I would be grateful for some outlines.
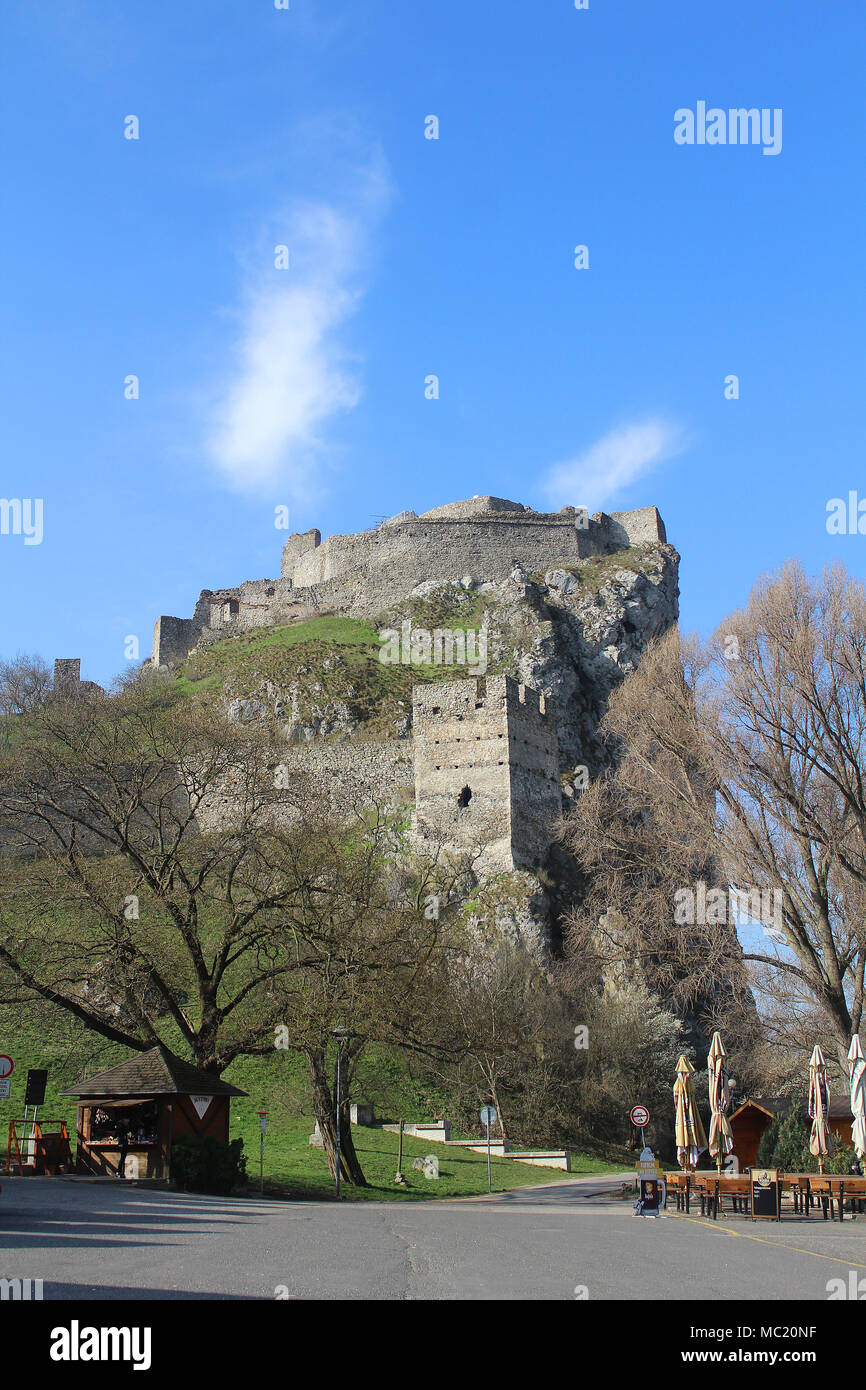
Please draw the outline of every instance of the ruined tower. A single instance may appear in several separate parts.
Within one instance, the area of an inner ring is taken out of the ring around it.
[[[478,866],[488,873],[537,868],[546,856],[552,837],[552,824],[561,811],[562,800],[555,718],[546,697],[506,675],[416,686],[413,690],[413,729],[415,785],[415,837],[419,850],[478,855]]]

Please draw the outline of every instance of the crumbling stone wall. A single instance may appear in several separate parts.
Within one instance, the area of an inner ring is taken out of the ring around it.
[[[413,688],[413,733],[415,768],[415,837],[418,848],[471,855],[484,873],[508,872],[521,867],[535,868],[545,857],[551,838],[551,826],[562,807],[555,719],[541,695],[507,676],[492,676],[485,679],[457,681]]]
[[[234,589],[203,590],[191,619],[160,617],[155,628],[152,665],[169,667],[184,659],[199,642],[209,643],[236,631],[297,620],[318,613],[344,612],[360,618],[375,616],[405,598],[420,583],[469,577],[479,583],[505,581],[517,565],[529,572],[542,571],[651,541],[665,541],[664,525],[655,507],[589,517],[581,508],[567,507],[556,513],[541,513],[505,499],[483,496],[440,506],[420,516],[403,511],[374,530],[322,540],[317,528],[290,536],[283,549],[281,578],[247,581]]]
[[[483,498],[439,508],[410,520],[405,513],[370,532],[344,536],[335,535],[297,555],[297,537],[290,538],[283,556],[283,572],[297,588],[309,588],[354,572],[364,573],[363,605],[371,613],[406,595],[415,585],[428,580],[458,578],[467,573],[480,581],[503,582],[517,563],[531,572],[609,553],[649,539],[664,540],[664,526],[655,508],[645,508],[635,513],[598,514],[592,518],[572,507],[555,514],[533,512],[503,499]]]
[[[105,692],[97,683],[80,679],[80,658],[55,659],[52,688],[53,697],[60,699],[73,699],[85,696],[102,696]]]

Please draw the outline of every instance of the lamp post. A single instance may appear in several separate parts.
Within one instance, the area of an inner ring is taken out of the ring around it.
[[[264,1147],[267,1119],[267,1111],[259,1111],[260,1134],[260,1192],[263,1192],[263,1163]]]
[[[330,1031],[337,1041],[336,1094],[336,1155],[335,1176],[336,1198],[340,1199],[341,1165],[341,1105],[342,1101],[341,1090],[342,1046],[348,1034],[346,1028],[338,1027]]]

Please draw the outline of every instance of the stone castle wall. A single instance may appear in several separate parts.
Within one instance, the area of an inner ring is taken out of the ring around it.
[[[664,526],[655,508],[609,516],[600,513],[592,519],[571,507],[557,514],[535,513],[498,499],[484,498],[438,508],[417,518],[405,513],[372,531],[351,535],[335,535],[298,554],[298,537],[291,537],[283,551],[283,574],[298,588],[310,588],[355,572],[364,573],[366,603],[385,607],[425,580],[458,578],[467,573],[479,580],[500,582],[506,579],[517,562],[530,572],[610,553],[648,539],[664,540]]]
[[[524,685],[509,687],[507,705],[510,759],[511,836],[515,865],[537,866],[544,860],[552,840],[552,825],[562,812],[562,791],[555,715],[550,701],[530,687]]]
[[[536,867],[546,854],[551,838],[550,827],[562,808],[555,719],[537,693],[504,675],[413,688],[413,735],[415,762],[415,837],[418,848],[478,856],[478,866],[485,872],[509,872],[520,867]]]
[[[322,542],[318,529],[292,535],[284,545],[280,578],[247,581],[234,588],[201,593],[192,618],[160,617],[155,627],[151,663],[157,667],[177,665],[199,643],[208,644],[232,633],[328,613],[347,613],[357,617],[372,617],[404,599],[417,585],[429,580],[458,580],[468,574],[478,582],[504,582],[517,564],[530,573],[569,564],[649,541],[666,541],[663,523],[655,507],[589,517],[583,509],[567,507],[556,513],[540,513],[505,499],[482,497],[444,505],[417,517],[413,511],[400,513],[374,530],[346,536],[334,535]]]

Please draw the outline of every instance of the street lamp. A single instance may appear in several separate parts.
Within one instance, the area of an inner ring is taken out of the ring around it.
[[[260,1192],[263,1192],[263,1166],[264,1146],[267,1121],[267,1111],[259,1111],[260,1137]]]
[[[338,1201],[340,1197],[341,1159],[341,1083],[342,1049],[343,1043],[348,1036],[348,1030],[343,1027],[337,1027],[330,1031],[337,1041],[336,1098],[336,1159],[335,1174],[336,1196]]]

